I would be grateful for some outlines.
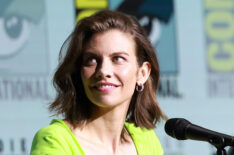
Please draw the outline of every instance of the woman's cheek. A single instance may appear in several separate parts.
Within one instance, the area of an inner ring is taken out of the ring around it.
[[[92,68],[88,68],[84,67],[83,69],[82,67],[81,74],[84,78],[88,78],[92,76],[93,72],[94,72]]]
[[[128,78],[126,77],[132,77],[136,76],[136,73],[134,72],[136,72],[134,68],[130,67],[123,67],[123,68],[118,71],[118,72],[120,75],[120,76]]]

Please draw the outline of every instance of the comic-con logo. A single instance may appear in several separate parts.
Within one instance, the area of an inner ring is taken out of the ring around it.
[[[43,0],[38,1],[24,0],[2,0],[0,3],[0,100],[15,100],[19,101],[40,99],[47,100],[50,96],[48,88],[50,81],[47,79],[49,71],[49,60],[48,58],[49,54],[47,44],[47,25],[45,15],[45,1]]]
[[[0,54],[0,58],[4,57],[5,58],[13,55],[20,51],[20,49],[24,46],[28,39],[30,32],[30,23],[31,25],[32,18],[30,18],[30,14],[27,15],[24,10],[28,10],[26,5],[19,5],[19,3],[24,3],[25,1],[26,0],[21,1],[21,2],[9,0],[10,1],[1,1],[0,4],[0,34],[1,38],[0,47],[1,47]]]
[[[26,44],[29,39],[30,39],[31,29],[37,25],[41,18],[44,13],[43,12],[44,3],[42,0],[41,2],[26,0],[16,1],[18,0],[10,0],[6,1],[0,1],[0,35],[1,39],[0,46],[1,47],[0,54],[0,58],[6,58],[10,56],[12,56],[18,53]],[[26,5],[21,5],[23,4],[28,4]]]
[[[6,1],[0,1],[0,57],[0,75],[6,76],[14,74],[14,75],[37,74],[46,74],[48,71],[48,61],[47,57],[48,53],[47,40],[47,27],[45,15],[45,3],[43,0],[39,1],[23,0],[10,0]],[[37,59],[40,57],[42,59]]]
[[[206,49],[206,60],[207,68],[206,66],[207,76],[207,93],[209,97],[215,98],[219,97],[234,98],[234,80],[233,76],[234,70],[234,20],[234,8],[233,1],[214,1],[204,0],[204,18]]]
[[[17,53],[24,45],[28,38],[30,32],[29,25],[30,24],[23,16],[11,14],[9,15],[5,15],[0,17],[0,33],[1,39],[0,46],[2,47],[7,46],[7,49],[6,47],[1,49],[0,52],[0,57],[7,57]]]

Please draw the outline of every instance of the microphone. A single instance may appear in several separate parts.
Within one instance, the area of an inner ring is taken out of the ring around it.
[[[233,146],[234,148],[234,137],[224,134],[220,133],[195,125],[191,123],[185,119],[181,118],[172,118],[167,121],[165,125],[165,130],[168,135],[179,140],[184,140],[189,139],[194,140],[205,141],[210,143],[218,148],[218,147],[229,146]]]

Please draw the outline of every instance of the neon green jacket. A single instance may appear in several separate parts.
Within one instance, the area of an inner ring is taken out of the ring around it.
[[[45,127],[38,131],[33,140],[31,150],[31,155],[85,155],[85,154],[78,142],[76,138],[64,121],[59,119],[54,119],[49,126]],[[142,129],[139,127],[135,127],[133,123],[127,123],[126,121],[125,125],[133,140],[136,147],[136,148],[138,155],[163,155],[163,150],[161,146],[160,142],[154,131],[155,130]]]

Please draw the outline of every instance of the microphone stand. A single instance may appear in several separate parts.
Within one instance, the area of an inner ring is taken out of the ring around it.
[[[215,154],[220,155],[226,155],[226,150],[223,148],[217,148],[217,153]]]
[[[213,137],[209,139],[209,143],[215,146],[217,149],[216,155],[227,155],[226,152],[226,150],[224,148],[226,147],[225,140],[223,137]]]

